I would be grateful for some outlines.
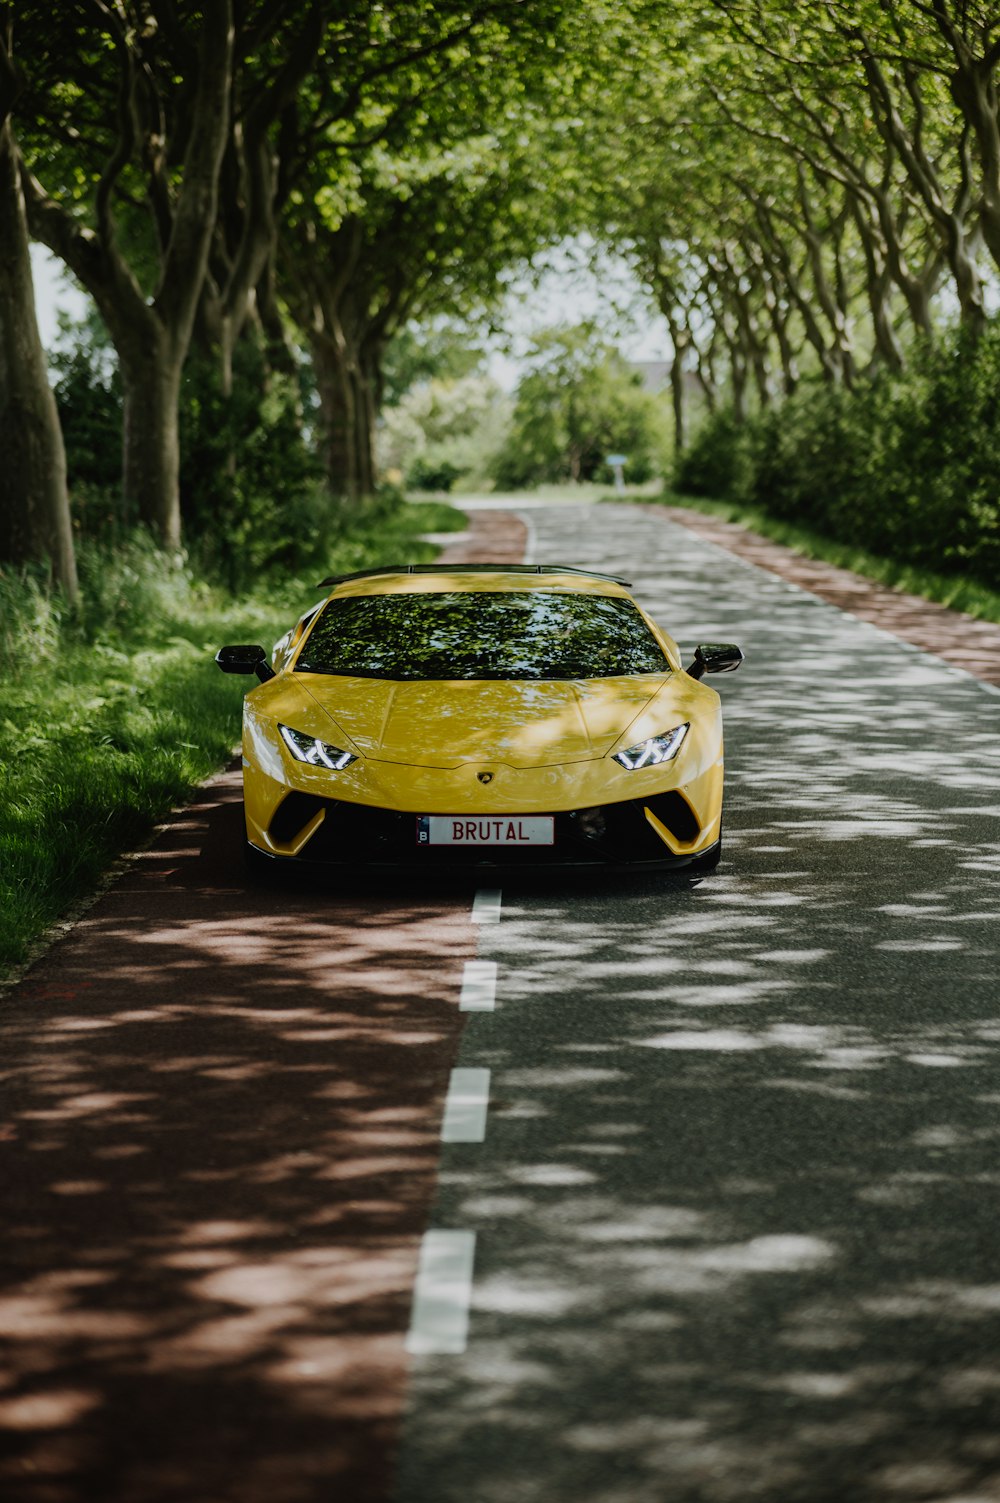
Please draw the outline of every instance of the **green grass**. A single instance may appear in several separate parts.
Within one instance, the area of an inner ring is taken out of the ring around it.
[[[870,553],[852,545],[837,541],[806,528],[776,519],[761,509],[673,493],[667,490],[652,498],[655,503],[683,507],[723,521],[737,523],[787,547],[799,555],[850,570],[884,586],[921,597],[983,620],[1000,623],[1000,594],[979,583],[954,574],[941,574]]]
[[[144,838],[159,819],[226,761],[239,736],[244,679],[222,675],[211,661],[218,646],[227,641],[272,642],[318,597],[314,585],[327,572],[345,572],[386,563],[431,561],[439,552],[421,534],[459,530],[467,523],[461,511],[432,501],[363,522],[332,546],[319,568],[299,578],[272,578],[253,593],[235,600],[137,539],[113,556],[81,548],[81,571],[87,591],[83,610],[72,614],[33,580],[0,572],[0,979],[24,962],[47,927],[94,886],[115,857]]]
[[[501,506],[527,500],[576,503],[580,502],[622,499],[656,499],[662,490],[662,481],[655,480],[635,485],[626,485],[623,496],[617,496],[608,482],[546,482],[530,489],[516,492],[460,486],[451,494],[455,504],[461,505],[463,496],[487,499]]]

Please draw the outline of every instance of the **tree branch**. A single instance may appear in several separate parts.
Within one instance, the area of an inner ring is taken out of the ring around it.
[[[13,16],[6,5],[0,9],[0,128],[6,123],[26,85],[26,81],[22,70],[13,55]]]

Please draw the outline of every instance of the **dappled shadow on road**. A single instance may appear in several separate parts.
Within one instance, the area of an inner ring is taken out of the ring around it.
[[[0,1121],[0,1174],[5,1184],[0,1319],[4,1355],[0,1391],[0,1495],[6,1503],[265,1503],[382,1498],[405,1374],[404,1346],[418,1242],[433,1187],[441,1105],[457,1044],[461,963],[475,951],[467,898],[396,892],[248,888],[238,867],[243,828],[237,773],[201,793],[81,924],[3,1003],[3,1112]]]
[[[562,1503],[984,1503],[1000,1495],[1000,702],[978,685],[742,567],[726,572],[712,601],[679,539],[675,575],[646,580],[646,597],[667,623],[749,647],[745,677],[725,686],[729,785],[725,858],[717,876],[546,896],[505,888],[504,921],[481,952],[498,961],[498,1011],[466,1032],[461,1063],[492,1068],[490,1127],[484,1148],[447,1147],[435,1221],[478,1233],[472,1335],[465,1357],[419,1359],[396,1502]],[[623,517],[616,569],[643,552]]]
[[[803,878],[773,878],[750,906],[743,881],[730,876],[636,897],[633,916],[602,924],[597,902],[549,907],[532,894],[495,943],[504,1016],[477,1020],[475,1062],[493,1070],[490,1132],[484,1150],[448,1149],[436,1222],[478,1232],[473,1336],[465,1359],[421,1359],[412,1432],[397,1498],[644,1503],[740,1500],[986,1499],[1000,1496],[1000,1032],[995,992],[1000,956],[995,924],[971,924],[963,903],[943,903],[944,871],[929,932],[919,892],[887,914],[875,884],[861,884],[854,903]]]

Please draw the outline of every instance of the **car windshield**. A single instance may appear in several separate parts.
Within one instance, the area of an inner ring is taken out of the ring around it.
[[[634,604],[627,598],[531,589],[526,591],[381,594],[330,599],[310,632],[295,667],[300,672],[405,680],[528,680],[581,679],[668,672],[671,665]]]

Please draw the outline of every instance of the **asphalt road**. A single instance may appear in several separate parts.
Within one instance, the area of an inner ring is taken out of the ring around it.
[[[394,1503],[902,1503],[983,1503],[1000,1498],[1000,702],[995,690],[637,507],[534,507],[534,559],[610,569],[634,580],[639,598],[690,649],[700,640],[739,641],[748,655],[740,674],[719,680],[727,723],[726,851],[718,873],[704,878],[625,878],[535,888],[503,884],[500,922],[479,927],[478,961],[497,965],[495,1010],[469,1017],[457,1065],[492,1072],[484,1141],[445,1144],[431,1226],[476,1238],[466,1350],[414,1355]]]

